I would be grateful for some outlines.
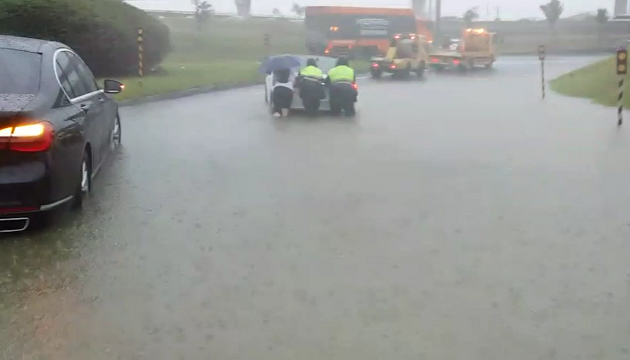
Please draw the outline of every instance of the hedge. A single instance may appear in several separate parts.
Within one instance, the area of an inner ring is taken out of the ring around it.
[[[130,75],[137,73],[138,63],[138,53],[137,36],[138,28],[142,27],[144,31],[144,58],[145,70],[157,66],[171,49],[168,27],[145,12],[119,0],[0,0],[0,34],[4,34],[38,38],[62,42],[74,49],[86,62],[97,77]]]

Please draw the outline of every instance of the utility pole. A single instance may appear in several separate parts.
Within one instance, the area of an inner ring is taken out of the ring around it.
[[[500,20],[500,8],[498,5],[496,8],[496,20]]]
[[[434,42],[437,41],[437,44],[441,44],[443,40],[441,34],[441,4],[441,0],[436,0],[436,10],[435,21],[434,34],[433,39],[434,37]]]

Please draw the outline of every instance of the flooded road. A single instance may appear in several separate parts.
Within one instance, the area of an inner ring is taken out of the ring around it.
[[[272,360],[373,359],[487,360],[576,359],[630,359],[630,260],[630,165],[630,131],[616,127],[616,111],[549,93],[545,101],[540,100],[539,63],[535,58],[503,58],[492,72],[430,75],[426,81],[366,80],[361,82],[357,119],[308,118],[274,119],[266,112],[261,86],[122,109],[124,146],[95,181],[95,191],[82,215],[67,215],[45,233],[27,233],[0,241],[0,359],[243,359]],[[550,58],[547,68],[549,78],[587,63],[593,58]]]

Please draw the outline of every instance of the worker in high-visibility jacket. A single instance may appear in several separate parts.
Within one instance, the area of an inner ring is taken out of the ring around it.
[[[354,71],[349,65],[348,59],[344,57],[340,57],[337,62],[336,66],[329,71],[326,81],[330,86],[330,101],[331,113],[334,115],[339,115],[343,109],[345,115],[352,116],[355,114],[355,109],[354,104],[357,100],[358,91],[356,85],[356,76]]]
[[[307,66],[301,70],[298,77],[299,91],[300,99],[301,97],[306,112],[313,114],[319,110],[321,100],[325,98],[325,91],[323,81],[323,73],[317,65],[316,59],[307,59]]]

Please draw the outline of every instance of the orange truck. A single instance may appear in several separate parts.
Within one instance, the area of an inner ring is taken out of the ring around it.
[[[359,57],[367,58],[384,55],[389,48],[391,38],[397,33],[414,33],[424,36],[427,40],[432,41],[428,20],[417,18],[412,8],[341,7],[333,6],[307,6],[305,10],[306,44],[310,54],[315,55]]]

